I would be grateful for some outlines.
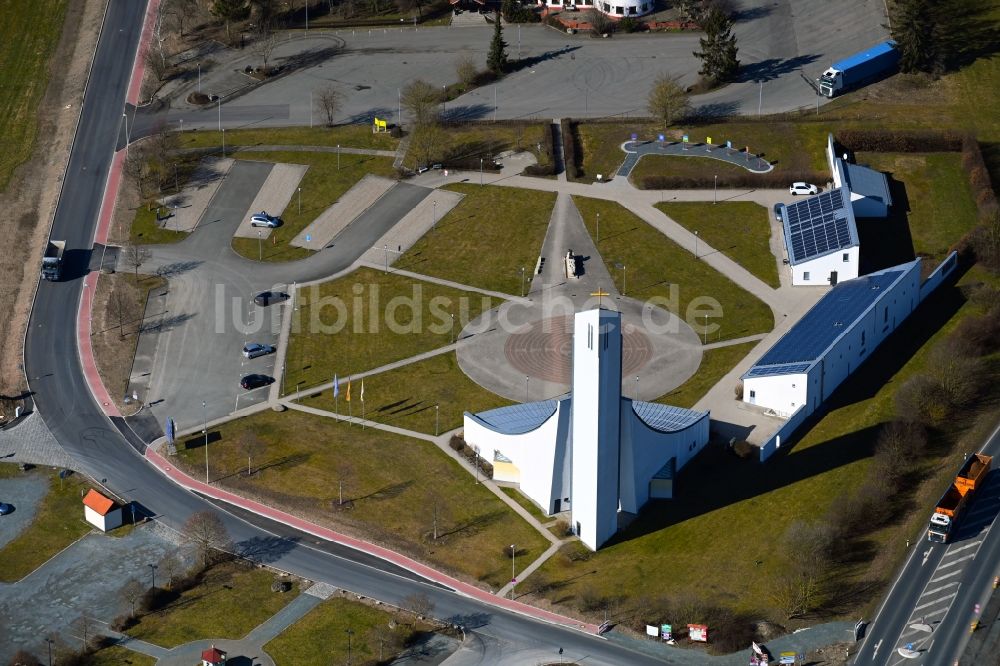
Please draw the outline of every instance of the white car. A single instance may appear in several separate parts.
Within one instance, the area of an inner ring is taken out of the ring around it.
[[[257,227],[276,228],[281,225],[282,221],[278,218],[270,215],[263,211],[260,212],[251,216],[251,227]]]
[[[794,182],[789,188],[790,195],[814,195],[819,192],[819,188],[815,185],[803,182]]]

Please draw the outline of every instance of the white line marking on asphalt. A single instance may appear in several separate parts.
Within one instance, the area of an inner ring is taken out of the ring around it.
[[[874,660],[876,658],[878,650],[882,643],[882,642],[881,638],[874,646],[872,659]]]
[[[950,577],[961,574],[963,572],[960,570],[956,570],[951,572],[930,580],[930,583],[935,583]]]
[[[944,614],[950,609],[950,605],[948,608],[941,609],[921,614],[921,617],[926,618],[924,619]]]
[[[923,593],[920,598],[922,598],[925,596],[933,594],[949,588],[955,586],[959,585],[959,581],[954,581],[941,586],[936,588],[932,590],[929,590]]]
[[[952,566],[966,560],[974,558],[976,554],[969,554],[971,555],[964,556],[946,564],[943,564],[938,567],[938,570]]]
[[[957,592],[955,592],[950,594],[914,608],[914,612],[937,604],[943,602],[956,596]]]
[[[963,550],[974,547],[982,543],[982,540],[966,544],[957,548],[951,549],[947,552],[944,557],[948,557],[957,553]]]

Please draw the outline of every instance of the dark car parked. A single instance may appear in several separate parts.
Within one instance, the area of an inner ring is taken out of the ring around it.
[[[274,382],[273,378],[269,376],[260,374],[250,374],[242,377],[240,384],[243,389],[247,390],[251,390],[267,386]]]
[[[254,302],[259,306],[267,306],[271,304],[283,302],[289,298],[289,294],[282,292],[265,291],[258,294],[254,297]]]

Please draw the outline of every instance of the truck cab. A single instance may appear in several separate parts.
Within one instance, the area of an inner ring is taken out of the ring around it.
[[[826,70],[820,78],[819,83],[820,93],[828,98],[834,96],[843,86],[843,73],[840,71],[831,67]]]
[[[931,518],[928,530],[928,540],[932,542],[943,543],[947,543],[949,540],[950,533],[953,522],[951,518],[941,513],[934,513]]]

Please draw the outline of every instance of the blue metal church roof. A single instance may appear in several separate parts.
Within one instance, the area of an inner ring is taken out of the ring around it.
[[[702,412],[655,403],[639,401],[632,401],[632,408],[638,418],[651,428],[663,432],[676,432],[691,426],[706,416],[707,412]]]
[[[554,414],[559,403],[555,399],[507,406],[474,414],[466,413],[486,427],[498,433],[509,435],[517,435],[526,433],[538,428]]]

